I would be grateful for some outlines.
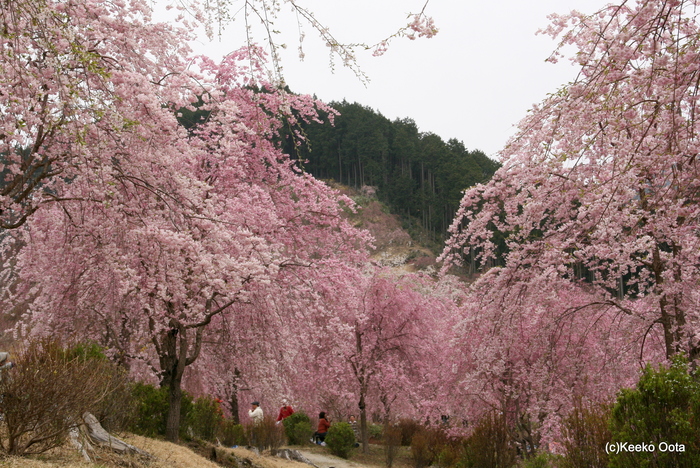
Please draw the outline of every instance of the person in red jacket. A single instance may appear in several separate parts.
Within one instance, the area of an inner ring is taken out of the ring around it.
[[[330,421],[326,417],[326,412],[319,412],[319,421],[317,430],[314,434],[311,440],[316,443],[325,446],[325,438],[328,430],[330,426]]]
[[[281,422],[284,419],[290,416],[294,413],[294,411],[292,407],[288,405],[288,402],[285,398],[282,403],[283,403],[283,405],[280,410],[279,413],[277,420],[276,419],[277,423]]]

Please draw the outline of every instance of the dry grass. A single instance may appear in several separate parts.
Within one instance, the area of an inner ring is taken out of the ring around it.
[[[0,467],[17,468],[51,468],[55,467],[70,468],[95,468],[95,464],[84,462],[81,456],[76,450],[65,447],[58,447],[47,452],[41,455],[37,455],[30,458],[26,457],[8,457],[0,460]]]
[[[155,459],[147,460],[134,456],[121,456],[105,451],[97,451],[93,464],[85,462],[77,451],[68,445],[56,448],[43,454],[27,458],[21,457],[11,457],[0,459],[0,468],[221,468],[221,466],[197,454],[186,447],[161,440],[132,435],[120,436],[127,442],[153,455]],[[244,448],[228,449],[238,457],[249,459],[254,466],[261,468],[309,468],[305,464],[267,456],[259,456]],[[354,466],[359,465],[376,468],[385,466],[384,446],[371,444],[369,454],[362,454],[360,449],[355,450],[348,461],[338,459],[339,467],[344,462]],[[394,468],[411,468],[412,464],[409,447],[400,447],[394,463]],[[304,451],[331,456],[327,447],[314,446],[292,447]]]
[[[99,451],[96,455],[94,463],[85,462],[79,453],[70,446],[65,446],[54,449],[43,454],[28,458],[18,457],[11,457],[0,459],[0,468],[139,468],[221,468],[219,465],[195,453],[186,447],[168,442],[134,435],[122,436],[125,441],[155,456],[155,460],[147,460],[134,456],[120,456],[104,451]],[[228,449],[239,457],[250,459],[253,464],[262,468],[309,468],[304,464],[270,457],[258,456],[246,449]]]

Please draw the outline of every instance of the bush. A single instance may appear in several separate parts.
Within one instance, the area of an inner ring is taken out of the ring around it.
[[[223,445],[229,447],[234,446],[244,446],[248,445],[248,442],[243,425],[237,424],[232,420],[225,420],[220,429],[220,435]]]
[[[100,408],[106,408],[105,403],[114,397],[112,383],[125,378],[124,373],[102,355],[98,357],[82,351],[77,347],[65,349],[60,342],[54,339],[46,339],[31,342],[18,355],[13,369],[4,371],[0,383],[2,418],[0,422],[0,449],[6,453],[16,455],[24,455],[43,452],[62,444],[70,429],[82,423],[82,415],[86,412],[99,413]]]
[[[219,401],[208,396],[197,398],[187,416],[186,423],[188,428],[193,436],[208,441],[214,441],[224,421],[223,413]]]
[[[608,466],[608,457],[605,451],[605,444],[611,440],[611,435],[608,423],[611,414],[609,406],[602,405],[594,406],[584,406],[579,403],[570,414],[563,420],[562,429],[562,439],[565,455],[561,462],[562,468],[604,468]]]
[[[476,426],[473,433],[467,439],[465,445],[464,466],[468,468],[476,467],[510,468],[515,464],[517,457],[517,452],[509,438],[507,423],[504,415],[493,412],[483,417]]]
[[[456,444],[445,444],[439,452],[437,456],[437,465],[444,468],[448,468],[458,466],[462,460],[463,456],[463,448]]]
[[[133,418],[134,410],[134,401],[132,397],[131,388],[132,383],[128,375],[127,370],[111,362],[104,352],[104,348],[95,343],[79,343],[65,350],[67,359],[88,359],[113,369],[104,375],[106,387],[110,389],[110,398],[105,398],[94,407],[92,413],[98,420],[105,430],[109,432],[121,432],[128,428]]]
[[[544,452],[538,452],[536,455],[525,460],[519,465],[523,468],[559,468],[565,466],[563,457],[562,456]],[[595,465],[591,465],[592,468]]]
[[[385,464],[387,468],[391,468],[398,452],[399,447],[402,442],[402,429],[397,425],[387,425],[384,430],[383,444],[385,451]]]
[[[380,441],[382,439],[383,433],[383,428],[381,425],[375,424],[368,424],[368,428],[367,429],[369,434],[369,438],[370,438],[376,441]]]
[[[397,426],[401,433],[401,446],[411,446],[411,441],[415,433],[419,431],[423,427],[420,423],[412,419],[399,419]]]
[[[611,443],[644,444],[654,445],[654,451],[624,452],[609,455],[611,468],[634,466],[661,467],[700,467],[699,437],[700,433],[700,386],[696,375],[690,375],[687,362],[684,358],[677,356],[672,361],[670,368],[659,367],[658,371],[647,365],[635,389],[622,389],[612,410],[611,427],[612,436]],[[669,450],[666,444],[683,444],[684,452]]]
[[[311,425],[310,418],[303,411],[298,411],[283,420],[284,431],[289,445],[303,445],[307,443],[314,432]]]
[[[276,424],[276,417],[266,415],[262,421],[258,424],[250,423],[246,426],[246,433],[249,443],[260,451],[268,449],[275,449],[284,445],[285,437],[283,428]]]
[[[168,401],[168,388],[158,388],[150,384],[136,383],[132,387],[132,394],[134,401],[134,416],[131,424],[129,430],[137,434],[149,437],[165,436],[168,410],[169,406]],[[192,398],[189,394],[183,391],[181,406],[181,421],[186,421],[193,405]],[[186,437],[186,426],[181,423],[180,434],[181,437]]]
[[[413,435],[411,443],[411,452],[415,468],[423,468],[432,465],[436,460],[439,453],[444,445],[444,435],[439,428],[431,427],[421,427]]]
[[[333,454],[345,459],[349,458],[350,454],[356,443],[354,432],[348,422],[339,422],[331,425],[325,438],[325,443]]]
[[[303,445],[307,444],[315,432],[311,425],[311,423],[302,421],[295,425],[292,430],[293,440],[297,441],[294,445]]]

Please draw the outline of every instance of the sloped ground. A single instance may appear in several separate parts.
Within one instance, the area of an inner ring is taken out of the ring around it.
[[[349,187],[333,183],[332,186],[351,198],[358,204],[356,213],[346,213],[349,219],[355,227],[368,230],[375,240],[373,249],[371,253],[371,261],[378,265],[392,268],[400,271],[411,272],[436,268],[435,261],[436,255],[428,248],[415,242],[403,227],[399,216],[391,214],[386,206],[380,202],[373,196],[368,196]]]
[[[217,464],[183,446],[164,441],[137,436],[130,435],[123,438],[125,441],[149,453],[155,457],[151,460],[129,455],[118,455],[105,451],[98,451],[92,463],[84,461],[77,451],[68,445],[31,458],[8,457],[0,460],[0,468],[116,468],[120,467],[137,468],[221,468],[222,465]],[[265,456],[258,456],[249,450],[240,449],[224,449],[234,454],[240,461],[241,468],[310,468],[307,464]],[[331,465],[338,468],[342,465]]]

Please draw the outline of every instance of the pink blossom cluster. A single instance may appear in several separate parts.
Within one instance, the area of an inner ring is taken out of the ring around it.
[[[555,17],[547,33],[560,38],[562,46],[575,46],[574,61],[581,69],[578,79],[539,103],[519,125],[519,132],[500,153],[504,165],[489,182],[467,190],[451,229],[451,237],[442,256],[449,266],[473,257],[484,266],[500,261],[502,265],[481,276],[469,290],[479,305],[464,307],[463,385],[513,414],[528,413],[531,420],[555,435],[562,408],[570,408],[577,397],[607,402],[621,386],[631,385],[645,363],[660,361],[677,353],[697,357],[699,320],[696,289],[700,276],[698,263],[700,216],[698,162],[700,121],[697,117],[698,91],[698,2],[647,1],[607,7],[592,16],[579,13]]]

